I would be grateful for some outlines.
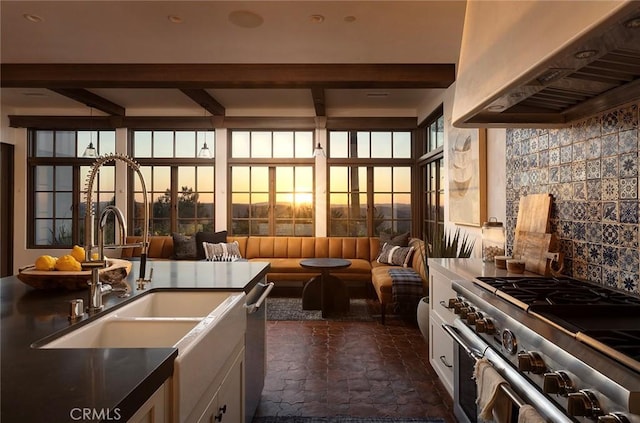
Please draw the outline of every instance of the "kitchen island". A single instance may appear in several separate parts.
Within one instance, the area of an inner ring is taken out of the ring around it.
[[[68,320],[70,300],[81,297],[87,303],[88,290],[74,291],[56,291],[36,290],[23,283],[15,276],[0,279],[1,373],[1,398],[0,419],[4,422],[22,422],[119,421],[126,422],[173,373],[173,363],[178,353],[177,348],[79,349],[36,349],[31,345],[56,332],[67,333],[98,318],[103,314],[149,291],[166,290],[220,290],[248,292],[265,277],[269,267],[268,263],[248,262],[220,263],[180,261],[148,261],[147,269],[153,268],[153,279],[145,290],[138,290],[135,283],[138,273],[138,263],[134,262],[130,273],[124,281],[130,289],[130,297],[120,298],[117,291],[104,296],[105,310],[72,323]],[[99,415],[101,419],[84,419],[82,415]]]

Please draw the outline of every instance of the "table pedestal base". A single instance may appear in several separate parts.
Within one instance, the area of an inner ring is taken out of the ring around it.
[[[350,306],[348,289],[344,281],[334,276],[324,272],[322,275],[315,276],[304,285],[302,296],[302,306],[303,310],[322,310],[322,316],[327,318],[327,314],[331,312],[348,312]]]

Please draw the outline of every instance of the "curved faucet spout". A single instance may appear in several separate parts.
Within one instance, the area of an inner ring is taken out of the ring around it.
[[[99,224],[99,252],[100,256],[97,261],[92,260],[92,251],[95,246],[93,242],[94,220],[95,212],[93,208],[93,186],[100,169],[105,163],[119,161],[123,162],[137,174],[143,194],[143,205],[144,211],[142,233],[142,249],[140,257],[140,273],[138,281],[139,286],[144,286],[146,271],[146,261],[148,249],[149,207],[146,183],[138,163],[126,155],[120,154],[109,154],[96,159],[87,177],[85,221],[85,260],[83,267],[92,269],[91,289],[93,293],[100,284],[97,268],[103,260],[103,251],[104,245],[102,234],[107,217],[110,213],[114,214],[120,226],[121,243],[126,243],[126,226],[123,214],[116,206],[107,206],[101,216]],[[90,308],[94,308],[99,305],[91,303]]]
[[[99,260],[104,257],[104,251],[105,247],[104,242],[104,228],[107,222],[107,220],[110,214],[113,214],[118,222],[120,231],[119,234],[121,243],[125,243],[127,230],[124,215],[120,209],[113,205],[109,205],[102,212],[99,220],[98,231]]]

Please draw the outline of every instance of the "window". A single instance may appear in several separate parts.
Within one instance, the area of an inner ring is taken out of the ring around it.
[[[28,182],[30,189],[28,217],[33,224],[28,227],[29,248],[48,247],[62,248],[84,243],[84,228],[86,180],[93,160],[81,157],[91,141],[99,154],[113,153],[115,149],[115,131],[29,130],[28,165]],[[113,165],[101,168],[95,182],[93,198],[96,216],[107,206],[115,203],[116,178]],[[112,241],[113,230],[105,235],[112,237],[105,240]],[[97,225],[97,219],[93,222]]]
[[[379,236],[382,232],[392,233],[411,231],[411,161],[412,139],[410,131],[331,131],[329,135],[328,203],[329,201],[328,230],[329,236]]]
[[[429,234],[437,227],[444,230],[444,195],[445,181],[443,145],[444,145],[444,120],[442,106],[426,119],[425,134],[425,154],[419,159],[419,166],[422,179],[421,184],[423,201],[421,202],[422,208],[422,233],[428,238]]]
[[[314,236],[314,186],[313,131],[241,131],[237,130],[231,132],[230,217],[230,232],[235,235]]]
[[[132,131],[132,155],[141,166],[140,170],[145,179],[150,202],[149,233],[153,235],[167,235],[177,231],[188,235],[201,231],[213,232],[214,228],[214,188],[215,184],[214,171],[214,160],[207,158],[198,158],[198,153],[205,143],[211,150],[215,144],[213,131],[178,130],[174,131],[161,130],[153,131]],[[131,170],[130,175],[133,182],[133,200],[130,205],[134,234],[141,235],[144,218],[143,207],[143,191],[139,180]]]

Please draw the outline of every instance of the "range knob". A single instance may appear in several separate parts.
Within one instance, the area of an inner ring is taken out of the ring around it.
[[[455,308],[455,305],[460,302],[461,304],[462,300],[460,297],[455,297],[457,298],[450,298],[448,301],[448,303],[447,308],[451,309]]]
[[[477,311],[473,311],[473,312],[467,314],[466,318],[467,320],[467,324],[471,325],[475,325],[475,324],[477,320],[482,318],[483,317],[482,313],[481,313]]]
[[[462,301],[457,301],[459,302],[454,303],[454,312],[455,314],[459,314],[461,313],[461,309],[466,308],[470,305],[466,302]]]
[[[477,319],[475,322],[475,328],[476,332],[480,333],[493,334],[495,330],[495,327],[491,319],[483,317],[484,318]]]
[[[541,356],[536,352],[530,352],[522,351],[517,354],[518,362],[518,369],[523,372],[529,372],[535,374],[542,374],[546,370],[546,366]]]
[[[599,402],[594,393],[588,390],[581,390],[578,392],[568,394],[567,411],[571,416],[580,416],[592,419],[596,419],[603,414]]]
[[[622,414],[620,413],[611,413],[606,415],[598,417],[597,422],[600,423],[630,423],[628,418]]]
[[[564,372],[560,371],[544,373],[543,378],[543,392],[551,394],[556,394],[565,397],[575,390],[572,382],[568,375]]]
[[[475,308],[471,306],[467,306],[469,307],[462,307],[460,310],[460,318],[462,319],[466,319],[469,314],[475,312]]]

